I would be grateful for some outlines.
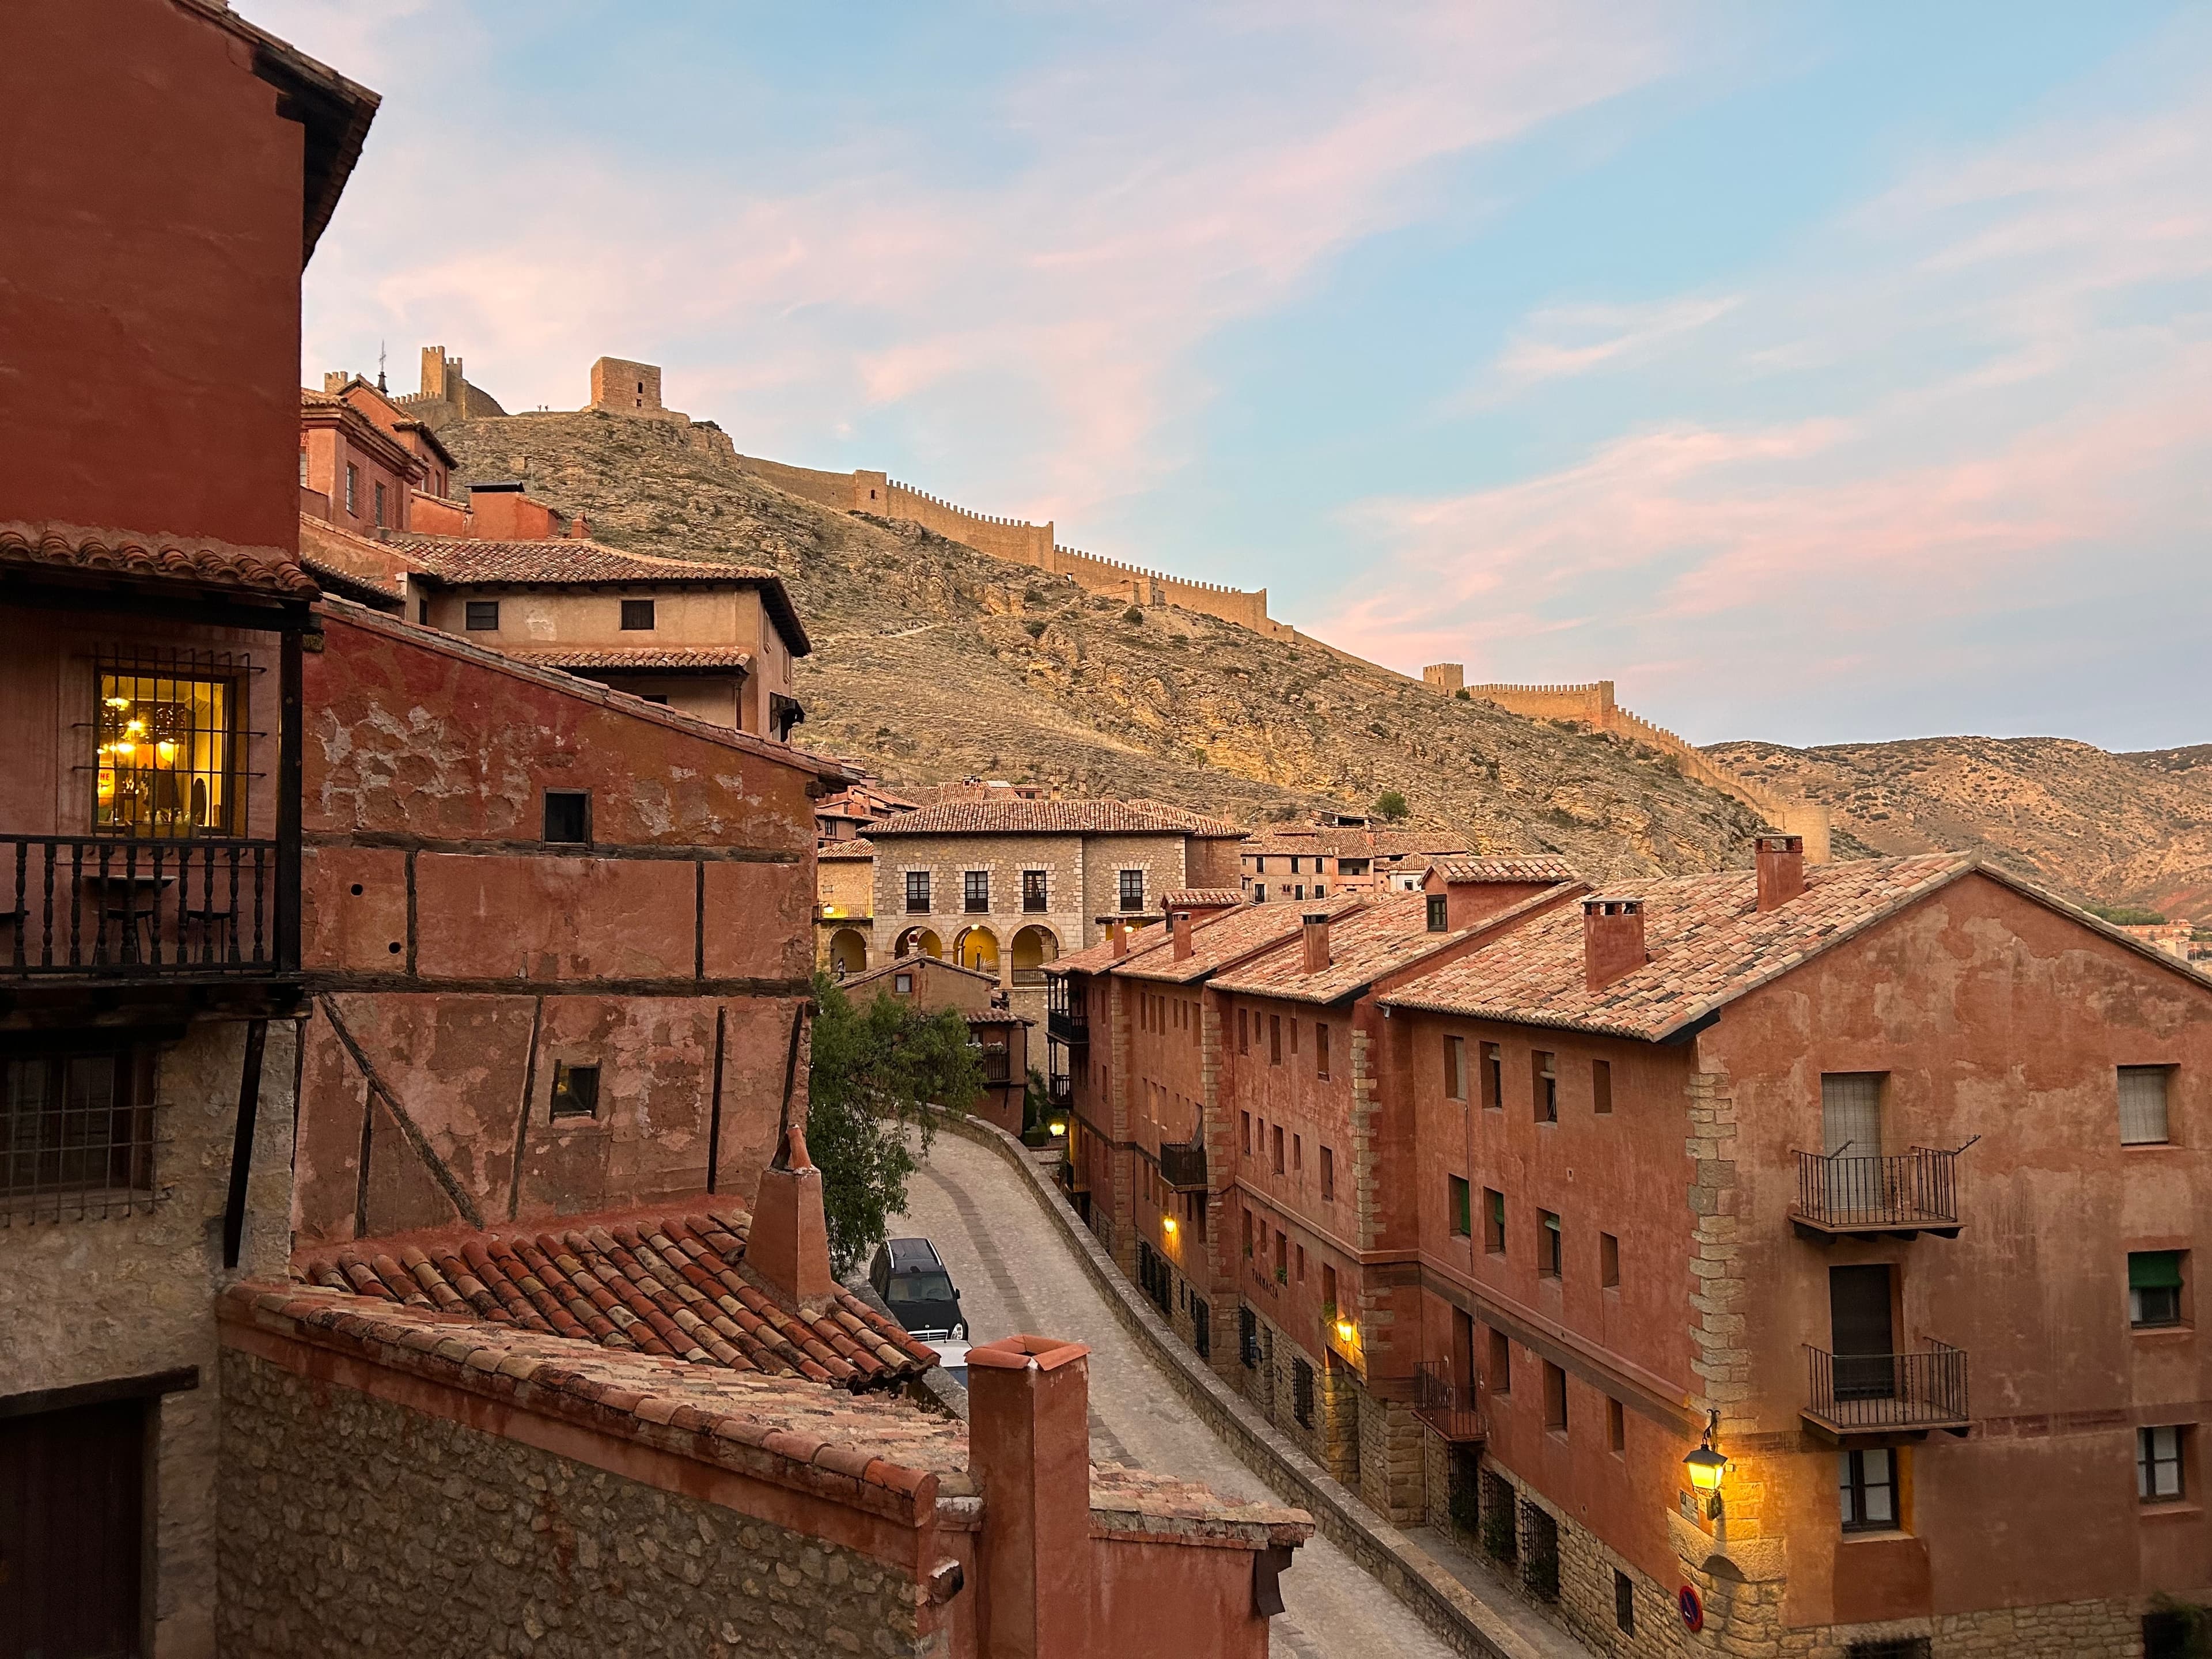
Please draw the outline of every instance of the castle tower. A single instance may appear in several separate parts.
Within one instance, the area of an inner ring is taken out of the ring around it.
[[[591,409],[611,414],[659,416],[665,412],[661,394],[661,370],[658,366],[604,356],[594,362],[591,369]]]

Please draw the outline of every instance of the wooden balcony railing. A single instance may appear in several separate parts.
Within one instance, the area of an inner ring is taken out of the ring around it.
[[[297,971],[296,944],[288,941],[284,916],[296,911],[296,895],[284,890],[285,866],[276,841],[224,837],[143,839],[103,836],[0,836],[0,981],[77,978],[166,981],[244,978]]]
[[[1797,1194],[1790,1220],[1801,1232],[1823,1236],[1913,1235],[1924,1231],[1954,1238],[1960,1229],[1957,1206],[1956,1152],[1917,1147],[1900,1156],[1826,1156],[1799,1151]]]
[[[1941,1429],[1963,1433],[1969,1424],[1966,1352],[1940,1342],[1921,1352],[1879,1354],[1837,1354],[1808,1346],[1808,1402],[1802,1413],[1807,1420],[1834,1437]]]
[[[1064,1110],[1072,1107],[1073,1090],[1071,1075],[1063,1073],[1049,1078],[1048,1085],[1048,1094],[1050,1105],[1056,1110]]]
[[[1159,1173],[1164,1182],[1175,1191],[1205,1191],[1207,1188],[1207,1168],[1206,1150],[1202,1141],[1195,1139],[1187,1144],[1163,1143],[1159,1150]]]
[[[1486,1432],[1484,1419],[1471,1399],[1463,1398],[1442,1360],[1423,1360],[1415,1364],[1415,1415],[1449,1442],[1462,1443],[1484,1440]]]
[[[1071,986],[1066,975],[1050,976],[1048,1008],[1048,1032],[1049,1036],[1072,1047],[1088,1045],[1088,1025],[1083,992]]]

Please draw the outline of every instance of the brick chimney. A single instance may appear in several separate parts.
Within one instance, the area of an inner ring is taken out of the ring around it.
[[[1642,900],[1634,898],[1593,897],[1583,902],[1586,983],[1591,992],[1601,989],[1647,963]]]
[[[794,1305],[816,1305],[831,1297],[837,1289],[830,1262],[821,1171],[811,1164],[800,1126],[786,1124],[775,1155],[759,1178],[744,1259],[744,1265],[776,1296]]]
[[[1025,1334],[969,1349],[969,1468],[984,1504],[976,1554],[981,1577],[980,1651],[989,1659],[1048,1659],[1048,1656],[1089,1654],[1092,1579],[1086,1346]]]
[[[1756,836],[1757,910],[1763,913],[1777,908],[1805,892],[1803,837],[1795,835],[1767,832]]]
[[[1127,941],[1126,924],[1118,920],[1109,921],[1108,927],[1111,957],[1117,958],[1125,957],[1127,953]]]
[[[1172,914],[1170,923],[1172,943],[1172,958],[1178,961],[1186,959],[1193,954],[1193,919],[1189,910],[1178,910]]]
[[[1309,975],[1322,972],[1332,964],[1330,939],[1330,915],[1325,912],[1309,912],[1303,915],[1303,971]]]

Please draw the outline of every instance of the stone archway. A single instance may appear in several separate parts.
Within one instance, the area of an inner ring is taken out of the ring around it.
[[[865,934],[857,928],[836,929],[831,939],[829,951],[830,966],[834,975],[842,978],[864,971],[867,966],[867,942]]]
[[[1044,967],[1057,960],[1060,947],[1055,934],[1048,927],[1034,924],[1022,927],[1015,935],[1011,944],[1012,983],[1016,986],[1042,986],[1045,982]]]
[[[900,934],[896,941],[894,956],[902,957],[911,955],[919,955],[942,959],[944,953],[941,939],[933,931],[927,927],[917,927],[908,929]]]
[[[976,926],[963,930],[956,941],[955,959],[960,965],[999,978],[1000,970],[1000,951],[996,935],[987,927]]]

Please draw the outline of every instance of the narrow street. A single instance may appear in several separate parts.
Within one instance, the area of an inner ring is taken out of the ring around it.
[[[1120,1322],[1014,1172],[989,1149],[941,1133],[909,1185],[909,1211],[892,1223],[893,1236],[927,1236],[948,1264],[977,1342],[1025,1331],[1082,1340],[1091,1346],[1090,1377],[1093,1457],[1205,1482],[1224,1494],[1265,1500],[1273,1495],[1186,1407]],[[1379,1655],[1443,1659],[1451,1653],[1406,1607],[1328,1540],[1316,1535],[1300,1549],[1282,1582],[1286,1612],[1274,1621],[1273,1652],[1302,1659],[1374,1659]]]

